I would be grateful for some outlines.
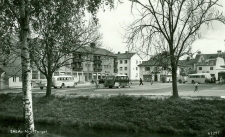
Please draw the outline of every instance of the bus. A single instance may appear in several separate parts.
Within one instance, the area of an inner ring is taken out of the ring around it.
[[[109,75],[105,77],[104,86],[104,87],[108,87],[111,88],[116,87],[118,88],[127,86],[130,87],[130,81],[128,76],[126,75],[122,75],[118,74],[116,75]]]
[[[193,84],[197,82],[200,83],[210,83],[211,81],[211,75],[208,73],[199,73],[195,74],[189,74],[187,80],[188,83],[192,83]]]
[[[72,76],[53,76],[52,81],[52,87],[56,88],[71,87],[75,87],[77,84],[78,80]]]

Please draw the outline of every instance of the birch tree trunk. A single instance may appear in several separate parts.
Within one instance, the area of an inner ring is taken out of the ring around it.
[[[21,55],[22,73],[22,82],[23,100],[23,111],[24,121],[25,135],[28,136],[34,132],[34,124],[33,115],[32,100],[31,81],[31,68],[29,52],[28,43],[27,41],[29,32],[29,13],[27,10],[28,5],[28,1],[24,0],[21,0],[21,3],[19,8],[20,18],[20,25],[21,31],[20,29],[21,45]]]

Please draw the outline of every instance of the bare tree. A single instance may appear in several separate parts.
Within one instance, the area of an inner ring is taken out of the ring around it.
[[[30,40],[30,48],[31,58],[33,63],[37,70],[44,74],[47,80],[46,96],[51,96],[52,79],[53,73],[61,67],[65,66],[66,67],[71,68],[71,62],[73,59],[73,53],[83,50],[85,55],[85,46],[89,46],[92,43],[97,43],[101,39],[101,35],[98,31],[99,26],[90,21],[88,22],[82,19],[83,13],[79,11],[80,9],[75,8],[66,12],[61,12],[72,8],[70,3],[64,3],[63,1],[56,3],[50,3],[41,6],[45,9],[45,12],[39,14],[39,16],[32,22],[34,25],[34,35],[36,35],[35,39]]]
[[[178,93],[177,82],[177,67],[180,57],[187,54],[191,53],[191,45],[198,37],[198,31],[203,24],[209,25],[208,24],[213,21],[219,21],[225,23],[223,14],[219,12],[216,8],[220,7],[219,0],[196,0],[192,1],[188,0],[164,0],[148,1],[132,0],[132,11],[136,7],[136,11],[140,14],[139,18],[134,21],[130,26],[128,26],[126,38],[130,49],[134,48],[149,52],[148,55],[154,51],[168,51],[169,55],[172,72],[173,97],[179,97]]]

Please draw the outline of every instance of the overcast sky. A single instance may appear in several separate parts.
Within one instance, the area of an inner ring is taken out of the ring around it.
[[[107,10],[104,12],[99,12],[98,14],[99,20],[99,22],[101,26],[100,31],[103,35],[103,45],[108,48],[112,48],[114,52],[124,52],[128,50],[126,46],[127,46],[124,40],[123,41],[123,36],[125,32],[123,28],[134,20],[134,17],[131,12],[131,7],[130,2],[125,1],[127,2],[118,5],[115,10],[111,10],[111,11]],[[221,50],[225,53],[225,26],[218,22],[213,22],[213,27],[209,28],[205,26],[201,27],[201,39],[195,41],[192,46],[193,52],[199,50],[203,53],[207,54],[208,53],[215,53],[218,51],[216,50]],[[225,0],[221,0],[222,3],[224,7],[222,10],[225,12]]]

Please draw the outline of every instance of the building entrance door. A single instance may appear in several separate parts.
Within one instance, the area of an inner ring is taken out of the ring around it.
[[[158,77],[156,73],[154,76],[154,81],[158,81]]]
[[[225,78],[225,72],[219,72],[218,75],[218,80],[220,80],[221,76],[224,80]]]

